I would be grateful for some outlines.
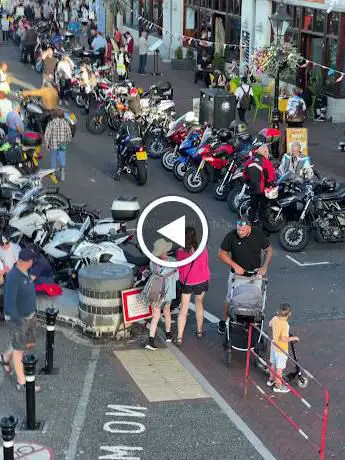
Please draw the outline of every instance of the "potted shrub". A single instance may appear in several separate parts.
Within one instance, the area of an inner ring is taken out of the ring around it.
[[[183,67],[187,70],[189,70],[194,71],[195,67],[195,62],[194,51],[193,47],[189,46],[188,46],[186,50],[186,54],[184,62],[185,66]]]
[[[183,53],[182,47],[180,46],[176,48],[175,53],[175,59],[172,59],[171,62],[172,69],[177,70],[183,70],[184,66]]]

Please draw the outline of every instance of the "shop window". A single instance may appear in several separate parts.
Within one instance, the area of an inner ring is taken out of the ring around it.
[[[233,4],[234,6],[233,13],[237,15],[240,15],[241,13],[241,0],[234,0]]]
[[[292,17],[293,17],[293,26],[297,28],[300,28],[301,26],[301,15],[302,9],[299,7],[294,7],[294,13]]]
[[[315,10],[311,8],[304,8],[303,21],[303,29],[306,30],[312,30],[313,26],[313,15]]]
[[[322,33],[324,32],[325,16],[325,11],[323,10],[314,9],[314,31],[317,32]]]
[[[340,16],[341,15],[337,12],[330,12],[332,13],[328,14],[327,21],[327,32],[328,34],[338,36],[339,32]]]
[[[226,0],[214,0],[214,4],[213,9],[220,12],[225,12],[226,10]]]
[[[331,68],[336,69],[337,65],[337,56],[338,44],[338,40],[334,39],[328,39],[327,42],[327,50],[326,57],[327,61],[325,65]]]
[[[184,35],[185,35],[189,37],[195,37],[196,34],[197,22],[196,20],[197,18],[196,10],[194,8],[186,7],[185,10],[185,16]]]

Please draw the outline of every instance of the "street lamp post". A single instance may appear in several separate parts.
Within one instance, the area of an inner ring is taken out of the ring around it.
[[[277,7],[276,11],[269,19],[272,27],[276,42],[278,45],[283,43],[285,35],[293,19],[287,14],[286,6],[281,2]],[[275,81],[274,107],[272,113],[272,127],[279,129],[279,112],[278,108],[279,96],[279,83],[280,63],[278,59]]]

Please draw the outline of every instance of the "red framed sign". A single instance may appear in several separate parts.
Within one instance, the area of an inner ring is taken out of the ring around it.
[[[134,288],[122,291],[122,301],[124,320],[125,324],[129,324],[140,320],[152,317],[152,306],[147,303],[141,294],[143,288]]]

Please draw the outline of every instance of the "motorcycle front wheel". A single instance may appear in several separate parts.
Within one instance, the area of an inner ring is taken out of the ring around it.
[[[176,154],[174,149],[172,148],[168,148],[162,153],[161,157],[161,161],[162,165],[166,170],[171,171],[172,171],[176,158]]]
[[[80,108],[84,108],[85,106],[85,102],[83,96],[82,97],[81,93],[77,93],[79,94],[76,94],[75,99],[76,105]]]
[[[105,131],[107,122],[106,117],[104,114],[90,114],[87,119],[86,122],[86,127],[87,129],[91,134],[98,135],[102,134]]]
[[[236,213],[238,212],[241,205],[246,199],[247,197],[243,196],[243,198],[241,197],[241,193],[243,186],[242,184],[238,184],[231,188],[228,194],[226,199],[227,203],[227,205],[230,211]]]
[[[119,116],[112,116],[108,117],[108,125],[110,128],[111,129],[115,131],[119,131],[120,127],[122,122]]]
[[[291,252],[298,252],[304,249],[307,245],[309,241],[310,232],[307,226],[298,222],[293,221],[288,223],[280,230],[279,239],[281,245],[284,250]]]
[[[132,168],[133,174],[139,186],[145,185],[147,181],[147,166],[146,161],[136,161],[132,166]]]
[[[70,205],[69,202],[68,198],[61,194],[59,193],[45,192],[40,195],[39,194],[39,198],[47,202],[55,208],[66,209],[68,209]]]
[[[221,201],[225,201],[228,193],[228,184],[223,185],[222,189],[221,187],[223,180],[223,178],[221,178],[217,180],[213,188],[213,196],[216,200]]]
[[[149,133],[146,137],[146,144],[149,156],[156,159],[161,157],[162,154],[167,147],[168,143],[164,135],[162,134],[157,135],[151,134]]]
[[[197,167],[190,167],[186,172],[184,176],[183,182],[185,189],[191,193],[199,193],[204,190],[207,186],[209,182],[209,178],[205,170],[201,170],[197,175]]]
[[[173,168],[173,174],[175,178],[179,181],[183,181],[187,168],[185,163],[182,163],[178,161],[175,161]]]
[[[273,209],[272,207],[268,207],[266,211],[264,226],[268,232],[273,233],[275,233],[279,231],[286,223],[286,219],[283,213],[281,212],[278,218],[277,216],[278,212]]]

